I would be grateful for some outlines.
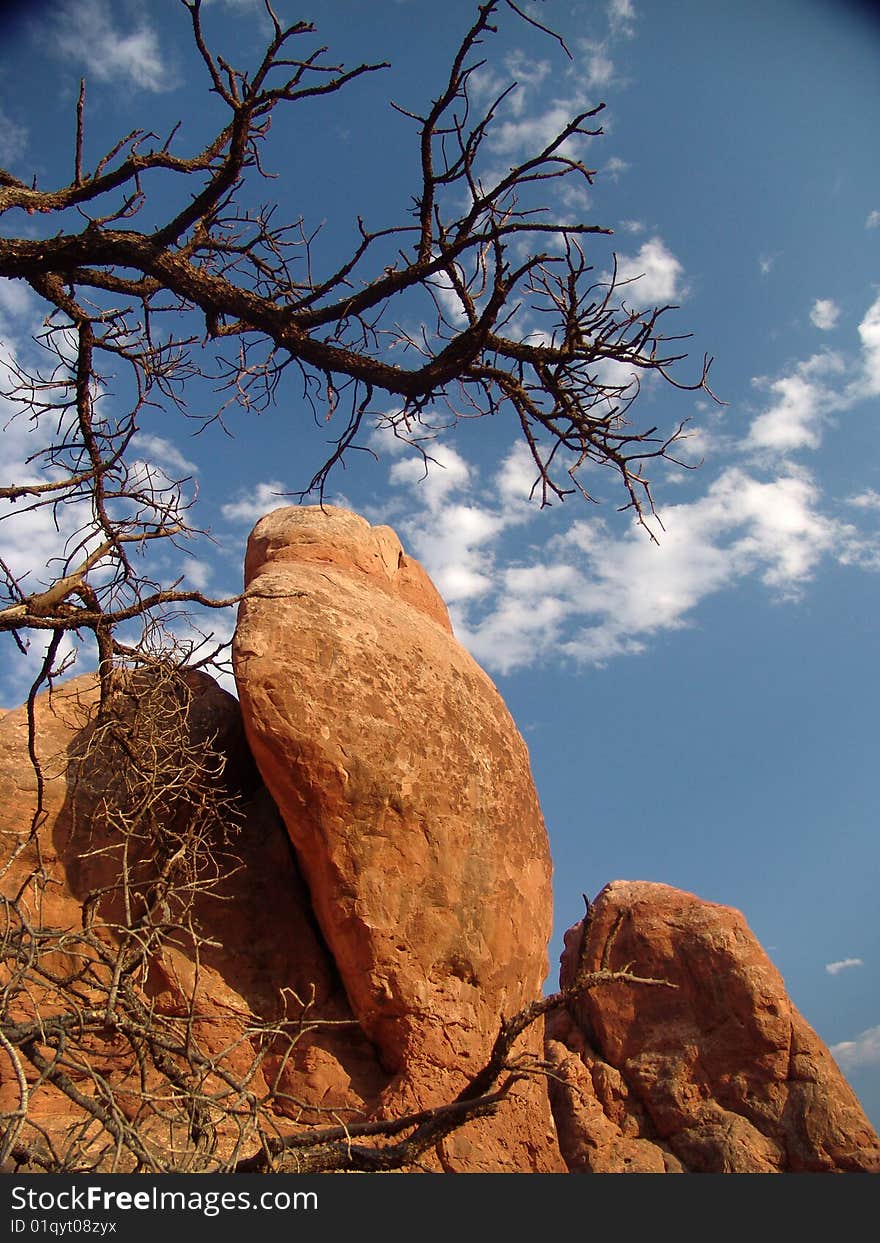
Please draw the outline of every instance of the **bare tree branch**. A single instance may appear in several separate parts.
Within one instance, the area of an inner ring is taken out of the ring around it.
[[[150,548],[176,549],[198,534],[193,480],[150,463],[139,450],[145,416],[157,408],[188,417],[187,384],[206,377],[218,387],[218,421],[229,405],[259,411],[274,403],[284,379],[297,376],[305,410],[329,425],[332,449],[304,488],[322,497],[330,473],[379,423],[423,452],[438,424],[495,415],[514,420],[532,457],[536,494],[546,506],[574,492],[592,500],[587,468],[603,467],[616,479],[621,505],[644,523],[655,512],[647,468],[652,459],[673,461],[683,422],[666,431],[635,421],[640,376],[655,375],[675,388],[708,391],[708,357],[689,383],[678,376],[682,337],[664,332],[671,306],[632,308],[613,260],[596,259],[591,248],[609,227],[553,214],[549,191],[563,183],[590,185],[595,172],[582,159],[585,143],[600,136],[602,104],[574,115],[534,153],[499,171],[491,139],[514,84],[486,103],[477,85],[484,52],[502,19],[523,23],[530,36],[563,41],[512,0],[482,2],[429,106],[394,106],[411,127],[418,157],[415,193],[392,219],[368,223],[358,215],[349,250],[327,261],[303,217],[280,219],[277,205],[251,206],[243,188],[265,180],[270,124],[297,123],[300,106],[353,90],[388,64],[337,65],[306,20],[284,25],[266,0],[271,34],[258,64],[242,69],[212,50],[201,0],[182,0],[208,93],[223,113],[211,138],[198,150],[183,150],[180,126],[163,136],[137,127],[86,166],[86,82],[77,98],[71,181],[44,189],[0,168],[0,216],[28,213],[28,230],[0,235],[0,278],[25,283],[45,315],[28,357],[5,359],[3,392],[31,449],[0,488],[0,524],[21,533],[29,520],[53,527],[58,547],[45,566],[1,560],[0,626],[27,656],[31,640],[45,641],[28,697],[29,753],[37,780],[36,811],[1,868],[34,851],[32,870],[19,892],[3,897],[0,1056],[8,1063],[18,1103],[5,1115],[0,1158],[48,1170],[402,1169],[463,1123],[498,1110],[523,1078],[545,1069],[515,1052],[524,1029],[569,997],[546,998],[503,1022],[490,1057],[453,1102],[394,1120],[293,1129],[280,1125],[271,1094],[254,1088],[269,1051],[283,1060],[316,1019],[309,1002],[292,997],[282,1018],[256,1019],[236,1044],[244,1072],[206,1041],[194,989],[176,1014],[157,1014],[140,983],[164,947],[186,943],[198,959],[205,938],[194,914],[195,896],[216,884],[237,812],[217,786],[219,755],[186,737],[186,680],[172,664],[202,663],[218,653],[177,655],[154,637],[177,609],[227,609],[237,598],[210,598],[164,570],[152,577],[141,554]],[[97,653],[103,700],[78,764],[111,774],[89,814],[107,831],[100,852],[110,876],[84,899],[82,928],[53,930],[38,918],[47,877],[39,854],[45,783],[36,735],[35,696],[67,668],[73,650],[88,639]],[[31,1101],[50,1085],[73,1105],[78,1120],[62,1142],[37,1122]],[[642,987],[663,983],[604,969],[578,981],[578,989],[622,979]],[[106,398],[119,381],[133,396],[127,408]],[[157,222],[158,180],[171,205]]]

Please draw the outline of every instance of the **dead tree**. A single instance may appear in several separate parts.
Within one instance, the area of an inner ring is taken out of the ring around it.
[[[263,174],[270,121],[295,120],[298,104],[349,89],[385,64],[363,64],[347,69],[330,61],[305,20],[284,28],[266,2],[273,33],[260,64],[246,72],[210,51],[200,0],[182,0],[210,91],[226,110],[225,123],[200,152],[179,153],[177,129],[163,138],[143,129],[124,136],[91,168],[84,167],[84,89],[78,101],[72,181],[49,189],[0,169],[0,216],[24,210],[40,236],[0,237],[0,277],[25,282],[45,305],[44,368],[11,367],[4,393],[36,431],[28,478],[0,485],[1,518],[45,508],[65,517],[66,543],[38,586],[5,564],[5,600],[0,597],[0,632],[95,637],[101,669],[111,666],[120,626],[179,605],[227,604],[146,576],[136,556],[150,541],[181,541],[191,534],[192,496],[185,479],[173,479],[137,459],[138,419],[148,405],[185,409],[186,384],[195,374],[213,374],[230,402],[256,410],[271,403],[284,376],[298,373],[304,404],[337,429],[328,458],[304,488],[321,496],[330,470],[380,421],[423,452],[439,422],[499,414],[514,418],[533,458],[536,490],[544,505],[576,489],[588,496],[583,471],[589,462],[610,469],[622,487],[622,506],[641,518],[654,511],[646,462],[673,456],[682,424],[662,433],[631,420],[639,373],[655,373],[678,387],[706,388],[709,359],[689,386],[674,378],[670,369],[684,355],[661,327],[670,308],[630,309],[614,275],[596,275],[587,250],[590,238],[610,228],[553,217],[544,204],[549,185],[594,178],[571,144],[599,135],[602,104],[574,116],[543,148],[499,175],[483,150],[511,86],[486,106],[475,106],[473,83],[483,49],[502,16],[529,24],[536,39],[548,33],[509,0],[481,4],[434,102],[422,112],[397,107],[413,124],[420,171],[412,202],[397,222],[375,228],[358,217],[356,246],[323,271],[305,220],[278,222],[274,206],[255,211],[241,205],[243,184]],[[128,370],[138,399],[122,416],[103,399],[105,376]],[[150,190],[158,175],[176,187],[177,206],[159,223],[137,228],[155,210]],[[540,332],[518,332],[515,310],[524,303],[541,324]],[[624,364],[625,376],[609,376],[612,363]]]
[[[298,104],[351,89],[385,63],[342,67],[314,42],[311,22],[283,26],[266,0],[272,33],[260,64],[245,71],[212,52],[200,0],[181,0],[210,93],[225,109],[223,124],[201,151],[181,151],[177,127],[164,137],[142,128],[123,136],[90,168],[84,163],[85,86],[78,100],[70,182],[48,188],[0,168],[0,216],[28,213],[28,231],[0,237],[0,279],[25,282],[44,308],[40,366],[7,358],[0,388],[30,437],[23,476],[0,482],[0,524],[50,512],[58,530],[57,554],[26,572],[1,558],[0,626],[23,650],[40,637],[47,642],[29,695],[30,751],[38,785],[36,813],[12,851],[37,852],[27,881],[3,897],[0,1054],[17,1090],[17,1104],[3,1115],[0,1161],[50,1170],[308,1170],[401,1168],[462,1123],[496,1109],[523,1075],[545,1072],[515,1055],[515,1040],[528,1024],[565,1000],[551,997],[504,1021],[490,1059],[455,1100],[438,1109],[382,1123],[352,1121],[290,1133],[277,1126],[270,1097],[254,1093],[253,1078],[269,1050],[294,1043],[316,1020],[304,998],[282,1020],[257,1020],[242,1040],[248,1064],[234,1073],[199,1037],[196,997],[184,997],[180,1014],[156,1014],[142,983],[164,947],[201,942],[193,902],[234,860],[235,806],[223,795],[220,753],[185,739],[186,676],[150,638],[175,609],[231,604],[150,576],[139,554],[159,542],[181,543],[198,531],[190,482],[142,461],[137,444],[143,413],[155,406],[187,413],[186,385],[194,376],[211,376],[222,389],[217,419],[231,402],[256,411],[271,404],[287,376],[297,377],[305,407],[331,428],[331,453],[303,489],[322,497],[330,470],[381,424],[428,457],[437,425],[497,414],[514,419],[534,462],[536,493],[544,505],[577,490],[587,497],[586,466],[606,467],[619,482],[621,506],[642,521],[654,511],[647,462],[674,458],[682,423],[663,432],[634,422],[635,375],[653,373],[678,388],[707,389],[708,358],[690,385],[674,377],[681,338],[663,331],[670,307],[630,308],[615,273],[597,274],[588,247],[608,227],[553,217],[543,200],[550,184],[592,181],[594,173],[574,152],[578,140],[599,136],[602,104],[574,116],[544,147],[503,172],[493,172],[486,144],[512,86],[481,106],[474,82],[500,18],[526,23],[535,38],[554,37],[510,0],[488,0],[478,8],[432,104],[398,109],[412,124],[419,171],[411,200],[391,223],[358,220],[353,249],[322,269],[308,222],[245,206],[241,187],[264,176],[270,123],[296,117]],[[38,917],[47,877],[39,858],[43,784],[33,711],[38,691],[64,670],[73,647],[92,636],[103,693],[79,764],[98,757],[113,778],[89,814],[106,829],[99,848],[109,876],[84,899],[81,929],[53,929]],[[60,1149],[28,1108],[34,1085],[50,1085],[78,1108],[81,1121]],[[152,193],[157,177],[176,188],[176,205],[157,224]],[[123,413],[105,398],[108,383],[124,373],[136,398]],[[516,309],[527,303],[541,333],[518,331]],[[578,983],[591,988],[615,973],[601,971]]]

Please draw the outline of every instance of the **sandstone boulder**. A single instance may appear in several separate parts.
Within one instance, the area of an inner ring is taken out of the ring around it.
[[[619,982],[599,984],[548,1026],[548,1057],[558,1072],[549,1085],[563,1153],[571,1169],[581,1171],[731,1172],[880,1171],[880,1142],[831,1055],[789,1000],[783,981],[739,913],[661,884],[616,881],[602,890],[587,920],[568,930],[561,965],[560,987],[572,985],[579,972],[630,967],[635,975],[668,981],[675,989]]]
[[[552,915],[548,842],[524,744],[494,684],[453,637],[445,608],[422,568],[405,554],[395,534],[342,509],[295,507],[276,510],[258,523],[248,542],[245,591],[232,652],[245,727],[253,755],[289,831],[311,893],[314,910],[356,1016],[394,1079],[375,1109],[383,1115],[449,1100],[486,1057],[502,1014],[511,1014],[541,994]],[[527,1083],[512,1106],[519,1120],[484,1122],[446,1141],[444,1169],[561,1169],[544,1089]],[[539,1055],[541,1032],[524,1037],[524,1047]]]

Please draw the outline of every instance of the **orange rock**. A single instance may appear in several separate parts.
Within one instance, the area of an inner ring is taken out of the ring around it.
[[[302,539],[315,510],[292,521],[300,547],[323,549],[320,559],[288,559],[271,514],[263,534],[276,553],[267,572],[254,569],[237,654],[245,691],[272,710],[249,724],[283,798],[290,835],[301,847],[311,894],[300,873],[287,831],[247,749],[238,703],[202,673],[190,673],[186,725],[191,741],[213,739],[241,822],[231,848],[239,864],[196,901],[191,915],[203,938],[197,953],[183,929],[155,951],[135,984],[158,1024],[182,1015],[212,1067],[203,1084],[210,1093],[235,1076],[267,1102],[273,1134],[348,1118],[389,1118],[452,1100],[485,1059],[500,1020],[537,995],[549,922],[549,861],[525,749],[488,678],[460,653],[418,565],[408,562],[403,591],[393,569],[403,564],[390,535],[348,515],[320,515],[320,539]],[[553,1073],[519,1083],[497,1113],[449,1134],[421,1159],[420,1168],[451,1172],[564,1171],[585,1172],[704,1172],[879,1171],[880,1143],[829,1052],[792,1005],[781,980],[739,913],[660,884],[614,881],[567,936],[560,984],[605,966],[676,986],[604,982],[552,1016],[543,1047],[539,1024],[525,1034],[517,1053],[545,1056]],[[32,834],[37,789],[24,707],[0,717],[0,892],[11,905],[35,870],[45,883],[23,888],[20,912],[53,940],[49,974],[30,973],[27,989],[4,992],[4,1024],[49,1017],[72,1000],[62,981],[76,975],[78,1007],[98,996],[92,947],[77,939],[90,893],[106,891],[95,907],[108,946],[117,935],[119,862],[100,804],[114,778],[88,750],[97,699],[96,680],[86,675],[36,700],[36,742],[44,783],[43,815]],[[238,1127],[219,1126],[215,1149],[198,1150],[185,1117],[169,1118],[148,1103],[170,1099],[155,1063],[139,1079],[129,1044],[113,1028],[93,1029],[67,1075],[87,1098],[97,1073],[111,1086],[117,1108],[154,1152],[174,1147],[184,1168],[207,1168],[233,1149],[240,1158],[256,1149],[238,1144]],[[20,1138],[37,1148],[48,1138],[61,1153],[74,1135],[81,1155],[106,1169],[114,1147],[70,1096],[39,1079],[24,1059],[31,1100]],[[22,1090],[7,1051],[0,1051],[0,1113],[15,1114]],[[265,1019],[297,1036],[293,1045],[266,1034]],[[2,981],[27,960],[8,954]],[[158,805],[169,822],[180,814],[165,796]],[[7,906],[7,949],[15,937],[15,913]],[[301,1001],[309,1002],[306,1030],[297,1029]],[[326,924],[316,927],[312,899]],[[371,574],[388,580],[374,592]]]
[[[552,918],[548,841],[525,746],[494,684],[452,636],[445,608],[422,568],[406,556],[395,534],[342,509],[279,508],[258,523],[249,540],[244,595],[232,653],[246,731],[257,765],[283,816],[310,889],[314,909],[355,1014],[395,1079],[375,1108],[386,1117],[408,1101],[420,1108],[450,1099],[486,1057],[500,1021],[540,995]],[[450,1169],[561,1169],[544,1087],[527,1083],[515,1124],[500,1117],[446,1143]],[[524,1036],[524,1047],[539,1055],[541,1032]]]
[[[228,787],[237,794],[241,821],[230,848],[235,858],[213,891],[197,898],[193,915],[204,939],[197,955],[182,935],[153,955],[142,995],[158,1016],[193,1013],[193,1031],[201,1049],[232,1074],[244,1075],[264,1047],[250,1032],[262,1021],[299,1017],[297,997],[310,1002],[309,1020],[328,1020],[349,1026],[317,1027],[298,1040],[291,1057],[285,1045],[269,1052],[248,1085],[255,1094],[269,1096],[273,1084],[277,1114],[294,1113],[301,1123],[327,1123],[321,1107],[330,1101],[340,1117],[363,1113],[366,1099],[373,1100],[389,1081],[353,1019],[333,963],[314,928],[309,901],[282,823],[256,772],[245,743],[238,703],[203,673],[187,675],[193,694],[187,718],[193,739],[209,738],[225,756]],[[47,883],[24,888],[22,910],[33,927],[81,930],[84,900],[93,889],[118,883],[119,858],[89,812],[98,802],[106,775],[83,764],[82,753],[99,696],[95,677],[85,674],[36,699],[36,742],[44,779],[44,817],[31,838],[38,780],[28,757],[27,709],[13,709],[0,720],[0,858],[3,897],[14,899],[31,873],[41,868]],[[149,1131],[130,1047],[110,1036],[94,1042],[91,1059],[116,1084],[117,1104]],[[44,1127],[62,1152],[66,1135],[83,1126],[83,1114],[64,1093],[45,1083],[31,1094],[27,1116]],[[34,1012],[55,1013],[69,996],[47,985],[39,993],[32,982],[4,1014],[4,1021],[32,1020]],[[16,1110],[20,1092],[6,1054],[0,1054],[0,1111]],[[306,1065],[309,1048],[319,1040],[327,1050],[320,1086]],[[42,1142],[28,1126],[19,1135],[24,1143]],[[66,970],[82,964],[79,948]],[[30,1083],[37,1073],[25,1065]],[[167,1125],[159,1144],[168,1142]]]
[[[599,1170],[611,1168],[674,1168],[670,1160],[693,1172],[880,1171],[880,1142],[830,1053],[791,1003],[780,976],[738,912],[657,883],[615,881],[599,894],[588,922],[569,929],[561,966],[561,987],[572,985],[580,970],[594,971],[603,966],[673,983],[673,988],[618,982],[599,984],[549,1025],[548,1054],[561,1073],[550,1089],[563,1152],[572,1169]]]

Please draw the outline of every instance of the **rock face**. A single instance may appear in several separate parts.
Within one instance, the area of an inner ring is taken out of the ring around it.
[[[674,988],[614,982],[590,990],[548,1024],[548,1055],[558,1074],[549,1086],[563,1153],[571,1169],[586,1172],[723,1172],[880,1171],[880,1143],[831,1055],[788,999],[783,982],[739,913],[661,884],[616,881],[602,890],[587,921],[569,929],[561,965],[561,987],[571,986],[579,972],[630,967],[635,975],[668,981]]]
[[[0,889],[4,919],[0,1014],[7,1035],[40,1018],[42,1038],[59,1014],[70,1025],[31,1049],[64,1051],[65,1091],[45,1080],[28,1057],[0,1048],[0,1161],[38,1170],[72,1141],[89,1168],[114,1169],[114,1128],[123,1118],[149,1158],[174,1150],[182,1170],[242,1164],[311,1126],[364,1124],[450,1102],[486,1061],[500,1022],[540,996],[551,920],[550,854],[525,747],[492,683],[457,643],[437,591],[391,532],[341,510],[281,509],[263,519],[252,534],[234,655],[242,706],[202,673],[189,671],[169,699],[156,699],[150,672],[129,683],[101,726],[95,677],[74,678],[35,700],[35,740],[41,783],[31,762],[27,708],[0,713]],[[660,884],[617,881],[602,890],[587,919],[567,933],[559,985],[570,990],[587,972],[624,970],[665,985],[612,981],[575,993],[521,1037],[513,1054],[552,1069],[519,1081],[495,1113],[453,1131],[422,1155],[419,1168],[439,1172],[756,1172],[880,1170],[880,1143],[830,1054],[792,1006],[781,979],[738,913]],[[162,867],[201,832],[203,848],[180,889],[190,905],[172,907],[161,886]],[[128,754],[157,757],[164,766],[147,799],[128,788]],[[112,973],[132,927],[143,950],[123,977]],[[194,1066],[196,1086],[178,1111],[165,1105]],[[222,814],[200,822],[201,793],[217,788]],[[204,786],[183,767],[192,749],[208,757]],[[156,1045],[136,1070],[145,1032],[119,1026],[142,1017]],[[111,1098],[114,1106],[103,1128],[94,1126],[89,1103]],[[187,744],[169,767],[170,721]],[[112,977],[129,990],[124,1006],[111,1005]],[[113,818],[126,796],[134,819]],[[79,1041],[76,1026],[87,1011],[92,1023]],[[164,938],[151,941],[144,930],[162,925]],[[150,903],[158,922],[138,922]],[[215,1098],[236,1106],[209,1113]]]
[[[241,815],[231,846],[228,873],[210,895],[197,899],[194,915],[205,939],[197,954],[182,938],[154,955],[142,994],[160,1018],[192,1005],[199,1045],[233,1072],[241,1074],[262,1055],[262,1061],[250,1084],[256,1095],[268,1096],[273,1085],[281,1131],[288,1111],[305,1123],[325,1122],[326,1114],[286,1104],[293,1099],[316,1107],[361,1113],[387,1082],[373,1050],[356,1025],[334,964],[314,926],[307,892],[277,810],[259,778],[245,741],[237,701],[204,674],[192,673],[188,722],[193,740],[209,739],[226,760],[225,780]],[[79,930],[83,925],[83,901],[93,889],[118,887],[119,865],[111,838],[93,813],[106,787],[106,774],[89,769],[84,755],[98,698],[97,679],[85,674],[36,699],[36,741],[44,780],[43,817],[34,836],[29,836],[37,804],[37,779],[29,758],[27,709],[10,710],[0,721],[0,861],[3,896],[13,898],[33,871],[42,869],[48,884],[24,889],[22,912],[33,927]],[[310,1017],[336,1024],[305,1033],[292,1051],[264,1056],[258,1039],[247,1034],[254,1019],[274,1021],[297,1016],[294,995],[311,1002]],[[83,1116],[64,1093],[45,1083],[30,1096],[29,1116],[46,1127],[60,1151],[70,1130],[83,1128]],[[19,1087],[5,1056],[0,1058],[0,1113],[18,1108]],[[49,1014],[71,1000],[47,987],[37,1007]],[[32,1017],[20,998],[3,1017],[6,1022]],[[148,1117],[138,1124],[148,1144],[151,1123]],[[155,1141],[167,1149],[169,1135],[163,1128]],[[111,1041],[100,1057],[117,1056]],[[34,1137],[25,1131],[22,1137],[26,1147]],[[33,982],[22,996],[34,996]],[[80,1005],[88,987],[80,986]],[[29,1081],[36,1073],[26,1065]]]
[[[314,508],[278,509],[260,521],[251,535],[233,656],[246,733],[257,764],[287,826],[308,884],[317,918],[354,1012],[392,1078],[376,1109],[379,1114],[448,1101],[487,1054],[500,1020],[540,995],[552,917],[549,848],[524,744],[493,683],[454,638],[441,600],[421,567],[405,555],[396,534],[343,510]],[[515,1105],[518,1120],[503,1138],[495,1119],[447,1140],[444,1169],[561,1169],[545,1093],[526,1084]],[[526,1037],[534,1054],[540,1053],[540,1031]]]

